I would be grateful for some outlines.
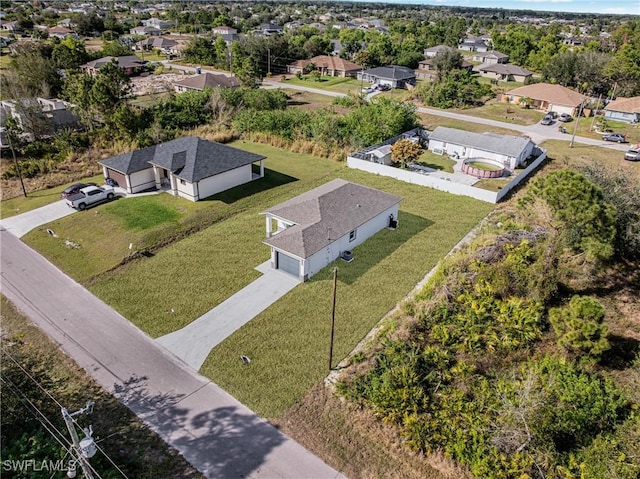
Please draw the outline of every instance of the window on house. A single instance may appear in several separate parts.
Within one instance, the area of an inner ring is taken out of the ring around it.
[[[180,181],[181,186],[182,185],[186,185],[186,181],[182,179]]]
[[[349,240],[350,242],[355,240],[356,238],[356,230],[352,230],[349,234]]]

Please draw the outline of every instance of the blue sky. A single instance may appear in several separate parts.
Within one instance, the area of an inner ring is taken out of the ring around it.
[[[640,0],[387,0],[383,3],[404,3],[451,6],[458,6],[513,9],[544,11],[619,14],[625,14],[640,15]]]

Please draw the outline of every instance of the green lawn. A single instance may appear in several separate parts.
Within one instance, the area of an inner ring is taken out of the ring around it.
[[[360,94],[363,85],[361,81],[353,78],[348,78],[323,76],[319,82],[309,79],[305,76],[300,80],[295,77],[292,77],[280,82],[285,89],[287,85],[298,85],[317,89],[328,90],[343,93],[347,93],[351,92],[356,94]],[[369,86],[366,82],[363,86]]]
[[[543,112],[533,109],[525,109],[518,105],[491,101],[480,107],[458,110],[462,114],[473,116],[521,125],[527,125],[539,122],[544,116]]]
[[[451,159],[445,155],[438,155],[430,151],[425,149],[420,157],[417,161],[421,165],[432,168],[441,170],[445,172],[451,173],[455,172],[453,168],[457,161]]]
[[[66,187],[74,183],[81,182],[93,182],[99,184],[104,184],[104,176],[101,174],[71,182],[61,186],[33,192],[29,192],[27,197],[21,196],[15,197],[7,200],[3,200],[0,204],[0,218],[6,218],[32,210],[46,205],[52,203],[61,199],[60,194]]]
[[[150,335],[156,337],[181,328],[221,302],[260,275],[253,268],[269,258],[269,248],[261,243],[264,238],[264,219],[258,212],[337,177],[368,185],[403,197],[397,231],[384,230],[354,250],[356,260],[351,263],[338,262],[339,278],[334,358],[336,363],[349,352],[376,323],[491,209],[492,205],[347,168],[344,164],[283,151],[268,146],[237,142],[234,146],[267,155],[268,177],[196,204],[165,194],[136,199],[123,199],[62,219],[49,226],[59,235],[59,239],[52,238],[41,228],[27,235],[26,240],[76,279],[94,278],[88,283],[89,289]],[[326,373],[331,299],[331,266],[306,283],[301,284],[216,348],[203,366],[202,372],[264,417],[276,417],[296,401]],[[160,239],[170,231],[187,231],[191,221],[203,215],[216,215],[213,225],[142,258],[104,274],[128,254],[128,244],[156,235]],[[82,247],[70,250],[61,245],[67,237]],[[247,354],[253,360],[249,366],[243,366],[239,354]]]

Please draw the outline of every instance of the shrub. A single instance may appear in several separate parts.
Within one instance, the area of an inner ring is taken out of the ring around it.
[[[605,312],[604,308],[598,300],[589,296],[577,296],[572,297],[568,305],[559,308],[555,308],[550,311],[550,321],[558,338],[558,344],[567,349],[581,353],[594,360],[598,360],[604,352],[611,348],[607,339],[608,327],[603,323]]]

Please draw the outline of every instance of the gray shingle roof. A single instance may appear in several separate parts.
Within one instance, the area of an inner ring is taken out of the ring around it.
[[[365,74],[378,77],[378,78],[394,80],[403,80],[408,79],[415,78],[415,72],[411,69],[401,66],[386,66],[382,67],[379,67],[367,70],[363,72]]]
[[[476,133],[450,128],[438,126],[429,136],[429,141],[434,140],[470,147],[489,152],[501,154],[512,157],[518,157],[523,151],[531,140],[523,136],[505,135],[501,135],[490,133]]]
[[[100,161],[99,163],[109,168],[124,174],[130,174],[147,169],[152,168],[148,161],[152,160],[156,146],[156,145],[126,153]]]
[[[306,258],[321,250],[339,238],[347,234],[401,201],[401,197],[340,179],[332,181],[273,207],[263,212],[296,224],[267,239],[263,242],[300,258]]]
[[[235,77],[222,74],[215,74],[206,72],[199,75],[191,76],[175,82],[174,84],[188,88],[202,90],[206,88],[227,87],[236,87],[240,86],[239,80]]]
[[[510,75],[529,76],[534,74],[530,71],[515,65],[511,64],[483,64],[473,68],[477,71],[491,72],[499,74]]]
[[[154,165],[170,170],[174,175],[191,183],[264,159],[264,156],[237,149],[226,145],[191,136],[181,138],[164,143],[131,152],[101,161],[99,163],[122,173],[129,174],[150,168]]]
[[[171,170],[176,176],[192,183],[260,160],[266,157],[238,149],[219,143],[191,136],[181,138],[157,145],[153,159],[149,163]]]

